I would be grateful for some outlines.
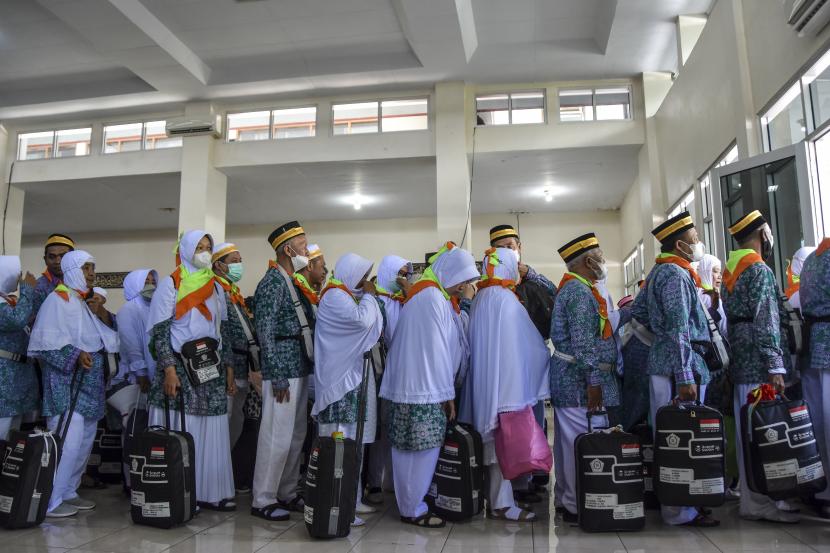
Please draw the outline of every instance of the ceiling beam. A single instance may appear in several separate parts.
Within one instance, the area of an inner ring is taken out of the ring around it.
[[[422,65],[429,70],[447,71],[458,63],[468,64],[477,49],[478,40],[471,0],[392,0],[403,33]]]

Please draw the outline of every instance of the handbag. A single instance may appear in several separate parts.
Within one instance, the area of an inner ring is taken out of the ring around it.
[[[207,337],[187,342],[182,345],[180,353],[184,367],[186,373],[190,382],[194,386],[199,386],[216,379],[220,377],[219,366],[221,361],[219,356],[218,349],[219,345],[218,341],[212,338]]]
[[[542,429],[537,422],[531,407],[527,406],[523,410],[501,413],[498,416],[499,427],[494,431],[496,453],[503,476],[507,481],[537,471],[549,472],[553,466],[552,453]]]

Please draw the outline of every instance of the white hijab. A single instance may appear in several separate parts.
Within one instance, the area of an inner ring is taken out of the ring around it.
[[[357,294],[359,284],[372,268],[372,262],[352,253],[343,255],[337,262],[334,271],[334,278],[342,282],[354,295],[349,294],[339,288],[332,288],[325,292],[319,304],[314,335],[315,367],[314,373],[315,391],[315,402],[311,413],[315,416],[327,407],[343,398],[348,392],[358,387],[362,382],[363,354],[371,349],[379,340],[383,325],[382,314],[375,298]]]
[[[817,249],[814,247],[803,247],[795,252],[791,262],[791,270],[794,276],[799,276],[803,268],[803,265],[807,257]],[[790,304],[793,308],[799,309],[801,308],[800,301],[800,290],[796,290],[788,300]],[[785,283],[785,288],[789,284]]]
[[[473,303],[470,320],[471,368],[465,381],[459,419],[472,423],[487,441],[491,432],[498,426],[498,413],[518,411],[550,396],[548,372],[550,357],[549,351],[525,309],[511,290],[500,286],[490,286],[479,291]],[[494,267],[495,278],[518,281],[518,256],[512,249],[498,247],[496,254],[500,263]],[[484,260],[485,268],[491,263],[487,255]]]
[[[455,398],[454,376],[466,363],[468,358],[467,339],[461,319],[454,311],[451,302],[444,297],[442,291],[434,287],[428,287],[409,299],[402,309],[395,332],[395,336],[387,357],[387,365],[379,396],[398,403],[421,404],[441,403]],[[439,256],[431,267],[441,285],[444,289],[479,277],[472,254],[464,250],[453,248]]]
[[[696,271],[701,280],[701,284],[710,287],[714,287],[712,273],[715,268],[722,268],[722,264],[719,258],[710,254],[704,254],[703,258],[698,262]]]
[[[399,289],[396,279],[401,268],[406,265],[411,272],[413,263],[397,255],[387,255],[382,259],[378,268],[377,277],[378,286],[393,294]],[[386,318],[386,324],[384,334],[387,345],[390,345],[393,337],[402,306],[401,302],[385,297],[379,295],[379,300],[384,303]]]
[[[216,293],[216,289],[206,302],[208,309],[212,313],[213,320],[209,320],[197,309],[192,309],[179,319],[175,319],[175,312],[177,293],[173,278],[168,276],[160,281],[151,301],[147,332],[151,333],[154,326],[173,317],[173,323],[171,329],[171,344],[174,351],[180,352],[183,344],[193,340],[209,337],[221,342],[220,322],[227,319],[226,307],[224,294]],[[191,273],[198,271],[192,262],[198,243],[203,237],[207,236],[213,245],[213,237],[203,230],[194,230],[185,233],[182,237],[179,244],[179,253],[182,265]]]
[[[146,367],[152,377],[155,370],[155,362],[150,355],[148,347],[147,324],[150,314],[150,302],[140,295],[149,274],[153,274],[158,283],[158,275],[155,270],[147,269],[140,269],[131,272],[124,278],[124,295],[126,302],[118,312],[118,332],[121,339],[121,363],[127,370],[138,370]],[[136,357],[140,350],[141,358]]]
[[[0,303],[7,303],[6,297],[14,293],[17,289],[21,271],[21,264],[19,256],[8,255],[0,256]]]
[[[68,345],[89,353],[97,352],[103,349],[111,353],[119,352],[118,334],[106,325],[90,311],[84,300],[71,290],[68,302],[54,292],[47,297],[39,311],[31,333],[28,349],[30,355],[36,356],[36,352],[59,350]],[[82,250],[75,250],[65,254],[61,263],[64,284],[68,287],[79,292],[88,292],[88,288],[82,270],[83,265],[95,260],[90,254]]]

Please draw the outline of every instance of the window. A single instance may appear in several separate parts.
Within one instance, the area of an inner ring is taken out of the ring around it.
[[[272,111],[272,137],[276,139],[283,139],[307,137],[314,137],[316,134],[316,120],[317,108],[314,106],[308,107],[282,109],[277,109]]]
[[[168,137],[166,133],[166,121],[151,121],[144,123],[144,149],[147,150],[173,148],[182,146],[182,137]]]
[[[638,281],[645,279],[644,257],[644,245],[641,240],[638,245],[625,259],[623,263],[624,273],[625,295],[635,295],[638,290]]]
[[[559,119],[563,122],[613,120],[626,120],[632,118],[630,104],[631,91],[629,86],[609,87],[578,89],[559,89]]]
[[[667,216],[669,218],[674,217],[685,211],[690,211],[690,212],[694,218],[694,202],[695,198],[694,189],[689,190],[669,212]]]
[[[381,128],[382,132],[391,132],[415,130],[424,130],[428,128],[428,101],[425,97],[420,99],[388,100],[381,102]]]
[[[539,124],[545,122],[545,90],[530,91],[484,95],[476,97],[476,113],[478,126],[485,126],[519,124]]]
[[[761,121],[765,150],[770,151],[789,145],[794,144],[805,138],[807,133],[806,120],[804,113],[800,83],[794,83],[768,111],[761,116]]]
[[[270,136],[270,111],[255,111],[257,112],[236,113],[227,115],[227,142],[269,140]]]
[[[736,144],[733,144],[699,179],[700,190],[702,203],[703,240],[709,252],[714,253],[715,241],[713,214],[713,195],[710,177],[710,171],[714,168],[721,167],[733,163],[738,160],[738,149]]]
[[[168,137],[166,133],[166,121],[158,121],[142,122],[110,125],[105,125],[103,131],[103,152],[107,154],[178,147],[182,147],[182,137]]]
[[[333,114],[333,135],[346,135],[372,133],[378,133],[379,103],[378,101],[346,104],[335,104],[332,106]]]
[[[91,126],[86,128],[68,129],[27,133],[19,133],[18,138],[18,160],[28,160],[83,156],[90,155],[91,135]]]

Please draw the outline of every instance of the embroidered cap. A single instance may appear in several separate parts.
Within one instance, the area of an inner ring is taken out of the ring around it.
[[[491,247],[495,241],[505,238],[513,237],[514,238],[519,239],[519,235],[515,228],[510,225],[498,225],[490,229],[489,239]]]
[[[234,252],[239,252],[239,250],[235,244],[231,243],[223,243],[214,247],[212,258],[212,262],[216,263],[215,262],[228,255]]]
[[[574,239],[558,249],[558,252],[564,261],[567,263],[584,253],[593,249],[599,248],[599,242],[594,233],[588,233]]]
[[[737,220],[729,229],[730,234],[734,237],[736,241],[741,242],[749,236],[754,231],[762,227],[767,222],[759,210],[755,210]]]
[[[304,230],[298,221],[291,221],[277,228],[269,235],[268,240],[271,245],[275,250],[286,241],[300,235],[305,234]]]
[[[316,244],[308,244],[308,253],[309,251],[308,257],[309,261],[317,258],[322,256],[323,252],[320,247]]]
[[[47,248],[54,245],[61,245],[66,246],[73,250],[75,249],[75,244],[73,240],[69,237],[65,235],[56,233],[49,236],[46,242],[44,247]]]
[[[671,242],[670,239],[679,235],[694,227],[694,223],[690,214],[687,210],[669,219],[655,228],[652,233],[657,240],[661,243]]]

